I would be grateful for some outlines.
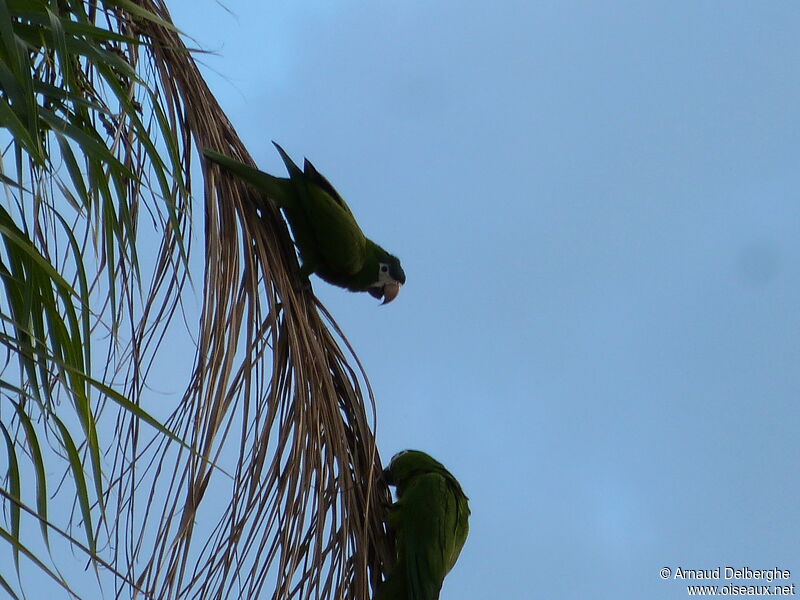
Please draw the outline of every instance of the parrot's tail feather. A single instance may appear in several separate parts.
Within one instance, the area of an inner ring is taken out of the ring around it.
[[[284,208],[292,206],[292,195],[290,191],[290,183],[288,179],[275,177],[233,158],[209,149],[204,149],[203,153],[209,160],[221,166],[269,197],[279,206]]]

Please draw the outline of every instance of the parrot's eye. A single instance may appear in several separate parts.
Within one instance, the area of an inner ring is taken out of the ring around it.
[[[385,265],[381,265],[381,272],[386,273],[387,273],[389,269],[387,265],[383,264]]]

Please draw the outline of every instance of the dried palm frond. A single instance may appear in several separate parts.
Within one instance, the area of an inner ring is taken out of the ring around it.
[[[269,588],[274,598],[367,598],[386,556],[382,519],[389,492],[379,480],[380,463],[367,415],[372,396],[361,371],[348,365],[356,356],[344,354],[330,328],[344,341],[337,327],[308,290],[302,290],[296,258],[286,227],[277,210],[244,185],[213,169],[206,170],[204,299],[196,363],[190,386],[169,425],[192,450],[165,439],[152,452],[157,471],[172,479],[154,478],[145,507],[135,494],[120,496],[121,519],[138,523],[126,542],[127,562],[133,566],[145,559],[145,568],[134,566],[129,575],[145,593],[157,597],[262,597]],[[197,146],[212,148],[252,163],[236,133],[211,94],[176,31],[146,20],[136,26],[150,40],[164,94],[170,98],[175,120],[185,123]],[[136,489],[138,470],[127,465],[120,470],[119,490]],[[168,21],[163,3],[142,1],[141,6]],[[127,454],[141,462],[140,446],[132,441]]]
[[[5,281],[16,311],[6,320],[15,330],[6,347],[22,356],[22,386],[3,385],[17,395],[12,428],[2,428],[15,475],[6,494],[15,523],[21,513],[37,515],[46,541],[49,529],[46,486],[36,491],[37,509],[23,503],[18,462],[29,460],[39,483],[47,480],[37,427],[57,434],[75,486],[77,519],[87,539],[80,549],[92,558],[98,571],[113,573],[117,596],[168,598],[367,598],[391,555],[383,531],[383,513],[388,497],[371,428],[375,402],[359,362],[329,314],[300,282],[297,259],[284,222],[275,207],[217,169],[204,170],[204,270],[194,366],[180,404],[170,412],[154,404],[146,386],[153,363],[171,360],[163,339],[181,306],[191,255],[190,165],[199,148],[209,147],[252,163],[238,136],[211,94],[161,0],[64,0],[55,14],[45,0],[0,0],[28,47],[20,74],[30,65],[32,85],[44,86],[8,106],[30,108],[11,132],[38,172],[34,208],[27,213],[20,199],[20,220],[33,225],[15,230],[13,218],[3,220],[9,267]],[[45,193],[55,155],[65,162],[70,180],[55,189],[73,203],[70,215]],[[151,265],[140,261],[139,224],[147,218],[163,238]],[[100,449],[103,415],[116,406],[115,443],[102,460]],[[78,410],[67,420],[59,409],[54,385],[64,386]],[[26,329],[22,313],[48,306],[48,325]],[[45,281],[40,302],[31,309],[31,281]],[[50,417],[38,422],[26,403],[32,396]],[[101,336],[110,340],[100,360],[88,342]],[[26,552],[17,527],[9,537],[17,555]],[[40,145],[39,138],[56,137],[58,153]],[[64,266],[64,283],[42,265]],[[150,416],[172,412],[164,428]],[[69,589],[67,576],[52,570],[52,577]],[[0,569],[0,588],[12,590]],[[104,365],[100,377],[93,377],[96,364]],[[28,448],[24,457],[15,450],[19,444]]]

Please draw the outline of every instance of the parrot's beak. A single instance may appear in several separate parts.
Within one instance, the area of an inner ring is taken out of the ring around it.
[[[383,296],[384,298],[383,305],[387,304],[396,298],[402,286],[399,282],[385,284],[383,288]]]

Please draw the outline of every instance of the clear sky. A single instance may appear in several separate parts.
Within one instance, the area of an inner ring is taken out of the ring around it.
[[[368,235],[401,258],[409,281],[391,306],[314,281],[315,290],[338,320],[364,363],[378,399],[379,445],[386,460],[399,449],[419,447],[442,461],[459,478],[472,503],[471,534],[458,564],[445,583],[441,598],[675,599],[687,596],[684,582],[659,579],[661,567],[704,569],[727,566],[789,569],[800,584],[800,524],[798,520],[800,438],[800,5],[795,1],[546,2],[516,1],[229,1],[226,10],[213,0],[170,0],[176,24],[215,56],[203,57],[209,83],[261,167],[277,175],[285,172],[270,140],[278,140],[296,160],[307,155],[344,195]]]

